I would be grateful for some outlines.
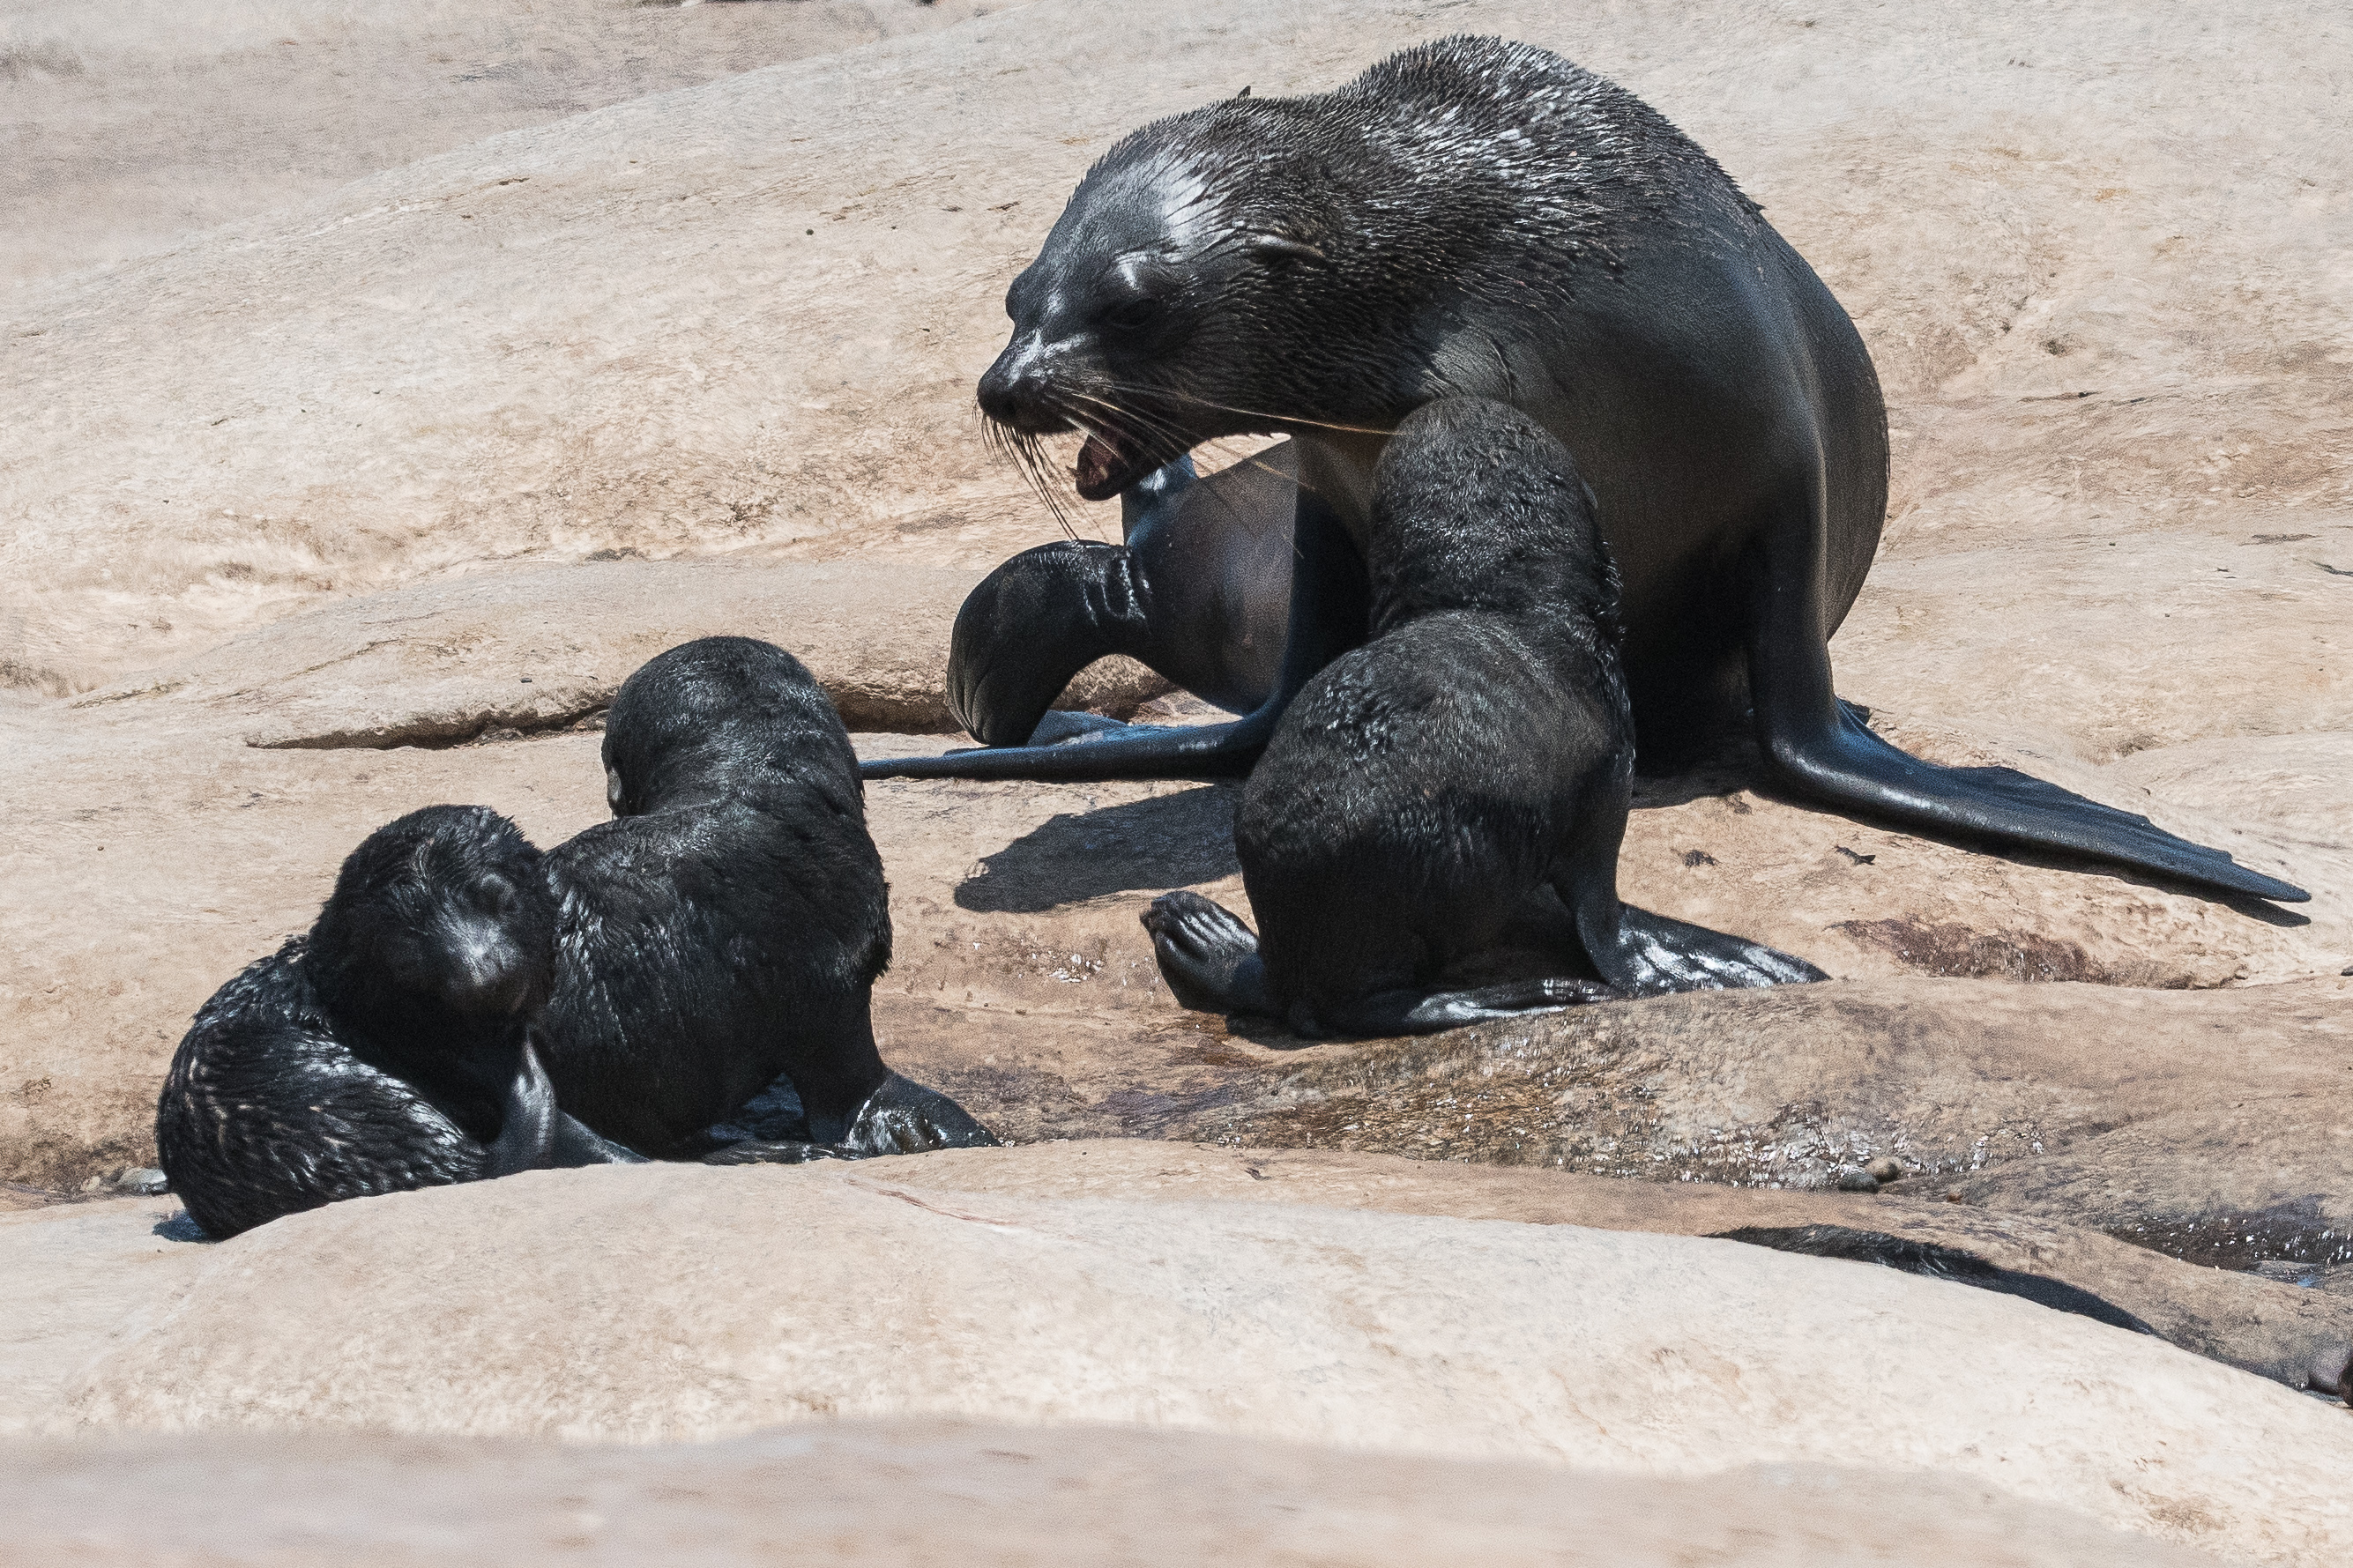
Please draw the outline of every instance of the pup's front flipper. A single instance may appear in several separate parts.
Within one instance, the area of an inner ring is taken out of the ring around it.
[[[1579,979],[1546,977],[1457,991],[1392,991],[1370,994],[1335,1009],[1324,1010],[1309,1016],[1294,1008],[1293,1026],[1303,1035],[1335,1033],[1370,1037],[1425,1034],[1613,998],[1618,993],[1609,987]]]
[[[484,1178],[494,1178],[549,1166],[556,1142],[559,1119],[567,1120],[558,1109],[555,1093],[529,1037],[520,1045],[518,1068],[506,1094],[500,1133],[489,1148]]]
[[[1577,931],[1596,973],[1625,994],[1641,996],[1700,990],[1746,988],[1821,981],[1831,977],[1807,961],[1759,943],[1616,902],[1614,917],[1597,899],[1577,910]]]
[[[649,1163],[646,1157],[625,1146],[601,1136],[567,1113],[557,1112],[548,1164],[554,1168],[576,1168],[594,1164]]]
[[[859,1109],[839,1147],[848,1158],[924,1152],[941,1149],[997,1146],[999,1140],[949,1097],[892,1072]]]
[[[1228,1015],[1273,1016],[1275,1012],[1256,937],[1235,915],[1198,894],[1181,889],[1158,897],[1140,919],[1152,936],[1158,966],[1175,998],[1186,1009]]]

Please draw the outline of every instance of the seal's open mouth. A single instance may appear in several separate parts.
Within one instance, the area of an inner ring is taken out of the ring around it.
[[[1074,478],[1080,497],[1089,501],[1101,501],[1112,498],[1158,466],[1135,441],[1116,432],[1091,429],[1075,464]]]

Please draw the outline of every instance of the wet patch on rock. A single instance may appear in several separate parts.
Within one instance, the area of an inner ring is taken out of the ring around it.
[[[1914,971],[1940,977],[2000,979],[2016,982],[2076,982],[2098,984],[2156,984],[2162,988],[2181,988],[2187,981],[2154,973],[2155,965],[2143,965],[2151,974],[2124,974],[2093,958],[2080,944],[2040,934],[2004,930],[1984,934],[1959,924],[1904,918],[1842,921],[1833,928],[1890,952]]]

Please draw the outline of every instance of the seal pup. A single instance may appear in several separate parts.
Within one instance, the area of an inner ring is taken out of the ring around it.
[[[1143,918],[1173,994],[1189,1008],[1282,1017],[1300,1035],[1419,1033],[1607,996],[1822,980],[1823,973],[1788,954],[1621,904],[1615,874],[1630,803],[1635,736],[1620,658],[1619,585],[1590,496],[1567,448],[1524,413],[1491,399],[1450,399],[1426,404],[1403,421],[1377,463],[1370,508],[1371,639],[1321,669],[1292,701],[1242,792],[1234,840],[1261,935],[1197,893],[1165,894]],[[1549,885],[1574,921],[1567,973],[1469,989],[1447,984],[1447,975],[1489,952],[1522,902]]]
[[[983,413],[1018,445],[1057,431],[1085,432],[1074,475],[1082,498],[1108,499],[1208,438],[1289,433],[1299,456],[1286,649],[1273,695],[1234,723],[869,763],[867,776],[1079,779],[1240,775],[1266,744],[1283,707],[1314,672],[1364,637],[1360,576],[1374,466],[1387,435],[1414,408],[1440,396],[1487,395],[1520,407],[1569,446],[1596,492],[1624,584],[1627,678],[1647,765],[1662,770],[1747,728],[1778,786],[1806,800],[1934,834],[2060,850],[2150,871],[2214,891],[2302,901],[2303,890],[2119,812],[2008,769],[1937,767],[1895,749],[1834,696],[1827,647],[1869,571],[1883,521],[1889,456],[1883,398],[1865,345],[1828,289],[1707,154],[1633,95],[1546,50],[1460,36],[1397,53],[1335,91],[1304,98],[1233,98],[1150,124],[1123,139],[1089,172],[1007,300],[1011,338],[977,387]]]
[[[1077,673],[1102,657],[1123,653],[1226,711],[1245,714],[1262,704],[1273,689],[1283,643],[1289,593],[1293,457],[1287,441],[1203,479],[1185,456],[1122,491],[1123,542],[1116,545],[1091,540],[1057,541],[1011,556],[968,595],[955,622],[946,677],[947,705],[958,722],[985,745],[1044,744],[1110,724],[1048,709]]]
[[[949,1099],[890,1072],[878,1054],[870,1020],[870,989],[890,963],[892,934],[881,863],[865,826],[862,791],[849,736],[826,695],[797,658],[767,642],[727,636],[690,642],[658,656],[628,679],[611,706],[601,748],[612,816],[548,853],[546,875],[559,900],[554,984],[544,1016],[545,1066],[564,1108],[603,1134],[661,1157],[700,1155],[696,1138],[786,1074],[806,1111],[808,1136],[774,1140],[776,1160],[811,1158],[810,1142],[860,1154],[994,1143],[992,1136]]]
[[[158,1102],[155,1134],[163,1168],[195,1223],[216,1239],[340,1199],[488,1178],[534,1168],[637,1160],[562,1113],[532,1045],[532,1017],[548,992],[554,959],[554,902],[542,877],[539,854],[508,819],[481,806],[430,806],[376,829],[346,859],[315,925],[227,982],[202,1008],[175,1053]]]

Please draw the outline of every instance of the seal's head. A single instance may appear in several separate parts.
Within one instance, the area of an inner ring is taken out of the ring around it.
[[[1339,428],[1384,434],[1424,401],[1454,395],[1510,398],[1516,379],[1549,374],[1529,350],[1550,336],[1587,258],[1614,256],[1612,205],[1657,205],[1672,129],[1611,86],[1535,48],[1493,39],[1451,38],[1394,55],[1335,92],[1293,99],[1234,98],[1145,126],[1115,145],[1086,175],[1035,259],[1008,292],[1012,338],[978,386],[983,412],[1017,444],[1072,428],[1087,434],[1075,473],[1082,496],[1103,500],[1200,441],[1222,436]],[[1631,126],[1609,161],[1597,159],[1584,127],[1605,100]]]
[[[364,1032],[411,1030],[430,1021],[459,1028],[500,1027],[543,1003],[553,978],[555,903],[541,870],[539,853],[509,819],[484,807],[441,805],[413,812],[376,830],[348,857],[310,938],[307,961],[321,995],[334,1013]]]
[[[1384,416],[1395,401],[1396,379],[1378,369],[1382,301],[1356,264],[1363,248],[1349,242],[1351,195],[1324,165],[1334,146],[1324,100],[1231,100],[1147,126],[1122,141],[1085,176],[1035,261],[1014,280],[1006,301],[1013,334],[977,389],[984,414],[1018,442],[1073,428],[1086,433],[1075,476],[1080,495],[1093,501],[1112,496],[1207,438]],[[1352,146],[1345,156],[1361,164],[1370,154]]]
[[[617,818],[754,793],[792,779],[817,788],[833,809],[862,822],[862,796],[856,791],[854,753],[828,699],[806,667],[786,650],[759,639],[714,636],[671,647],[640,668],[622,685],[608,713],[602,749],[610,809]]]

